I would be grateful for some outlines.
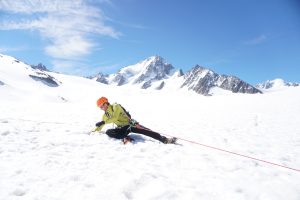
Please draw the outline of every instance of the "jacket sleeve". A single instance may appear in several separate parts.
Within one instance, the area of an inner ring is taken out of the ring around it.
[[[99,122],[98,122],[94,125],[96,126],[95,131],[101,131],[103,127],[105,124],[105,122],[103,121]]]
[[[102,129],[105,125],[106,124],[110,122],[106,122],[109,120],[105,117],[104,118],[105,114],[104,116],[103,114],[101,124],[100,126],[95,125],[97,126],[97,131],[101,131]]]
[[[97,127],[97,131],[101,131],[105,124],[102,125]]]

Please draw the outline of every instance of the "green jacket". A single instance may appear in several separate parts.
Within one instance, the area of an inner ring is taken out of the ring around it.
[[[127,115],[123,109],[120,104],[115,103],[113,104],[108,106],[108,107],[106,111],[102,117],[102,120],[105,124],[101,125],[98,130],[101,131],[101,130],[104,126],[106,124],[113,123],[117,125],[117,127],[121,127],[127,125],[129,125],[130,121],[130,119]]]

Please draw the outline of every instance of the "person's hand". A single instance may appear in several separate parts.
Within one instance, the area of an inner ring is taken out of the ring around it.
[[[105,131],[101,131],[101,128],[96,126],[96,127],[88,134],[93,135],[97,133],[101,134],[105,133]]]
[[[94,125],[97,127],[99,127],[105,124],[105,122],[103,121],[99,121],[101,122],[98,122]]]

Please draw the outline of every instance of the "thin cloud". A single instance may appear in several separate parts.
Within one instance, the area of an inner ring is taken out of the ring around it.
[[[246,45],[257,45],[262,43],[266,41],[267,40],[267,36],[263,34],[261,35],[259,35],[259,36],[252,39],[248,40],[244,42],[242,42]]]
[[[91,35],[100,35],[114,38],[118,38],[122,35],[112,27],[106,24],[107,18],[103,13],[99,5],[97,7],[86,3],[89,1],[81,0],[13,0],[0,0],[0,11],[4,11],[9,14],[18,16],[12,20],[7,18],[0,21],[0,30],[29,30],[38,31],[40,34],[48,43],[45,47],[45,53],[57,61],[53,62],[58,64],[57,59],[72,59],[75,57],[81,57],[90,54],[93,50],[93,48],[99,48],[98,44],[92,39]],[[108,3],[108,0],[103,0],[99,3]]]

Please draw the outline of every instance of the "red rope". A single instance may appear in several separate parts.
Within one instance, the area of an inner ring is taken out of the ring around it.
[[[276,166],[292,170],[299,172],[300,172],[300,169],[293,168],[286,166],[278,164],[264,160],[249,156],[237,153],[230,151],[215,147],[203,144],[193,141],[182,138],[175,137],[178,139],[191,143],[198,145],[199,145],[216,150],[232,154],[246,158],[262,162]],[[173,137],[175,136],[167,135]]]

